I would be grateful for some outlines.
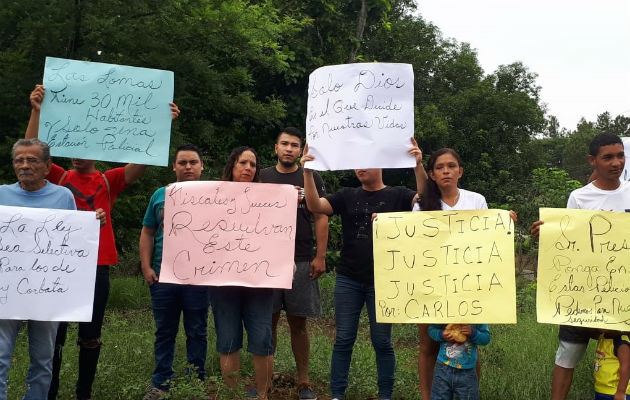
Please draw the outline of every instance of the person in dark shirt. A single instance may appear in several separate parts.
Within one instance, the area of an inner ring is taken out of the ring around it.
[[[348,384],[348,376],[353,346],[356,339],[360,314],[365,303],[369,319],[372,344],[375,350],[378,378],[379,399],[392,399],[395,371],[395,356],[391,338],[392,324],[376,323],[372,234],[372,218],[377,213],[404,211],[410,211],[417,198],[416,192],[404,187],[391,187],[383,184],[382,169],[356,169],[355,173],[362,187],[346,188],[323,198],[318,195],[313,177],[313,172],[305,164],[304,171],[305,196],[308,208],[311,212],[329,215],[337,214],[341,216],[343,236],[343,247],[341,253],[341,261],[337,268],[337,276],[334,290],[335,304],[336,335],[331,363],[331,373],[330,384],[333,399],[342,399]],[[415,174],[417,187],[422,188],[427,177],[422,164],[422,152],[412,137],[412,146],[408,152],[416,158]],[[314,160],[314,156],[309,153],[306,145],[302,163]]]
[[[291,341],[298,377],[298,396],[300,400],[310,400],[317,399],[309,380],[310,339],[307,324],[307,317],[318,317],[321,313],[321,296],[317,279],[326,271],[325,259],[328,235],[328,216],[321,214],[313,214],[307,209],[303,194],[304,179],[302,168],[296,164],[302,150],[302,134],[296,127],[286,127],[278,135],[274,148],[278,164],[260,171],[260,181],[266,183],[290,184],[299,189],[294,258],[295,270],[291,289],[274,289],[274,305],[272,321],[272,331],[274,350],[277,344],[277,328],[281,309],[285,310],[290,330]],[[313,173],[319,197],[325,193],[323,181],[318,174]],[[313,258],[313,233],[311,223],[314,219],[317,250]]]

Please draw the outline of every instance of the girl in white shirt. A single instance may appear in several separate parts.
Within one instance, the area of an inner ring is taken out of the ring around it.
[[[484,195],[459,188],[458,183],[463,174],[460,158],[455,150],[448,148],[442,148],[432,153],[427,165],[428,178],[421,196],[412,210],[417,211],[452,210],[463,210],[486,209],[488,208]],[[435,365],[440,345],[428,336],[428,324],[419,324],[419,351],[418,368],[422,398],[430,398],[431,389]],[[516,222],[516,215],[515,211],[510,211],[511,218]],[[476,367],[478,376],[480,369],[479,358]]]

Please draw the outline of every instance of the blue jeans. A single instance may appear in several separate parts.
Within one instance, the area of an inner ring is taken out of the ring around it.
[[[614,395],[604,394],[596,392],[595,391],[595,395],[594,400],[614,400]],[[626,394],[625,398],[628,400],[630,399],[630,395]]]
[[[199,379],[205,379],[205,365],[207,350],[208,289],[206,286],[183,285],[155,282],[150,287],[152,308],[156,326],[154,347],[155,367],[152,377],[152,386],[168,391],[170,381],[174,374],[173,365],[176,338],[179,326],[180,317],[183,313],[183,320],[186,337],[187,361],[195,367]]]
[[[59,322],[51,321],[27,321],[28,329],[30,363],[26,381],[26,391],[23,400],[46,400],[52,375],[52,362],[54,350],[55,338]],[[24,322],[19,320],[0,320],[0,400],[7,400],[7,386],[8,374],[18,332]]]
[[[359,282],[342,275],[337,275],[334,291],[335,309],[336,334],[331,363],[331,380],[330,385],[333,398],[343,399],[345,391],[348,385],[348,376],[353,348],[357,336],[360,313],[365,303],[369,319],[371,340],[375,351],[378,380],[379,397],[388,399],[392,397],[395,374],[395,355],[391,338],[392,324],[376,323],[374,285]]]
[[[435,365],[433,383],[431,393],[431,400],[452,400],[456,394],[458,400],[479,400],[479,395],[478,380],[475,368],[467,369],[459,369],[448,366],[438,360]]]

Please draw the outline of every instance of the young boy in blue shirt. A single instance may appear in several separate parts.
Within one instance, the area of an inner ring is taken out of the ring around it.
[[[439,343],[440,347],[437,362],[435,367],[431,395],[431,400],[452,400],[455,395],[462,400],[479,400],[479,390],[478,379],[475,368],[478,355],[477,346],[489,344],[490,336],[487,324],[453,324],[445,325],[431,324],[428,329],[430,337]]]

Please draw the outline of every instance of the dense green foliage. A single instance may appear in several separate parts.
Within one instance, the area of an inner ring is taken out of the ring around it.
[[[595,122],[582,121],[574,131],[559,128],[556,118],[546,115],[535,73],[519,62],[499,67],[496,71],[483,73],[474,50],[467,44],[444,39],[437,27],[425,21],[412,0],[318,0],[288,2],[276,0],[141,0],[130,2],[119,0],[34,0],[26,2],[6,1],[0,11],[0,118],[4,136],[0,144],[0,183],[14,181],[9,161],[10,143],[23,135],[29,114],[28,93],[42,77],[45,56],[51,56],[165,69],[175,71],[175,101],[183,112],[173,126],[171,148],[188,141],[203,147],[206,166],[203,179],[217,179],[231,147],[247,144],[258,149],[264,167],[273,164],[273,139],[282,125],[304,126],[308,74],[318,66],[354,61],[411,62],[415,76],[415,134],[426,156],[440,147],[453,147],[461,153],[465,170],[462,186],[483,193],[491,204],[523,211],[530,222],[535,205],[562,205],[567,190],[548,192],[544,183],[537,182],[541,174],[550,174],[550,180],[575,179],[583,183],[591,172],[585,158],[587,141],[603,128],[619,134],[629,134],[630,118],[603,113]],[[142,213],[153,190],[173,179],[171,168],[150,168],[141,180],[119,197],[114,217],[118,245],[130,272],[137,264],[136,245]],[[324,173],[329,190],[357,183],[352,172]],[[386,173],[386,183],[414,186],[411,171],[391,170]],[[548,172],[550,166],[569,173]],[[331,242],[339,245],[339,238],[333,235]]]

